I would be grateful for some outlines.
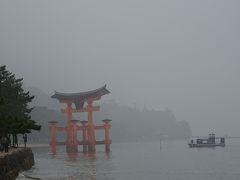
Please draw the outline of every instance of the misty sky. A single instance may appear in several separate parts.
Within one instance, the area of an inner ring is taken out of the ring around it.
[[[76,1],[48,0],[37,1],[29,0],[14,1],[2,0],[0,4],[0,64],[6,64],[8,69],[12,71],[19,77],[23,77],[26,85],[37,87],[51,95],[55,90],[65,92],[76,92],[94,89],[106,84],[112,93],[104,99],[114,99],[121,104],[133,106],[135,103],[140,109],[145,105],[150,109],[162,110],[167,107],[172,109],[178,120],[187,120],[190,124],[194,135],[204,135],[212,131],[222,135],[240,135],[240,43],[240,0],[122,0],[118,1],[110,0],[80,0]]]

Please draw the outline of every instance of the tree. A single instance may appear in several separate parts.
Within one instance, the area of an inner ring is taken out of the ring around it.
[[[22,86],[23,82],[22,84],[23,79],[17,79],[14,74],[6,70],[6,66],[0,66],[0,136],[6,136],[10,134],[14,137],[18,134],[31,133],[31,130],[40,130],[41,126],[36,124],[35,120],[31,120],[31,116],[29,114],[34,109],[28,106],[28,105],[33,99],[35,97],[30,95],[29,92],[25,92]]]

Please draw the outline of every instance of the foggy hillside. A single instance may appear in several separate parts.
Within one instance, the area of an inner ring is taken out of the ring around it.
[[[95,113],[94,117],[96,124],[101,124],[101,120],[108,118],[112,119],[112,129],[111,136],[114,141],[128,141],[151,140],[158,140],[161,136],[165,138],[172,139],[177,139],[186,138],[191,136],[191,131],[189,125],[186,121],[177,121],[172,111],[168,109],[162,111],[150,110],[145,107],[144,109],[140,109],[121,105],[113,100],[109,100],[101,102],[101,107],[100,111]],[[41,91],[36,88],[28,88],[31,90],[31,94],[35,95],[37,98],[32,102],[35,108],[31,114],[33,119],[43,126],[41,132],[35,132],[30,136],[35,137],[37,136],[38,142],[47,142],[49,139],[49,132],[48,121],[54,120],[59,122],[58,125],[60,126],[64,125],[66,118],[63,114],[60,113],[60,109],[56,110],[55,111],[56,107],[60,107],[58,102],[55,107],[53,107],[55,100],[51,99],[50,96]],[[80,120],[86,120],[86,114],[82,113]],[[75,115],[74,119],[78,119],[78,115]],[[60,138],[62,138],[65,136],[61,133]]]
[[[57,100],[50,98],[51,95],[46,94],[46,93],[39,89],[34,87],[26,87],[26,90],[31,92],[32,95],[34,95],[34,98],[30,105],[31,106],[46,106],[50,109],[59,110],[60,108],[60,106]]]

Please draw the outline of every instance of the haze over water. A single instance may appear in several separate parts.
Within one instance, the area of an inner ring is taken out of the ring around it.
[[[240,164],[240,144],[239,140],[227,140],[227,146],[224,148],[220,147],[212,148],[204,148],[196,149],[188,148],[187,141],[163,141],[161,150],[159,142],[146,142],[124,143],[114,143],[112,146],[112,151],[110,154],[106,154],[101,147],[95,155],[84,155],[82,152],[75,155],[67,155],[65,152],[65,148],[58,148],[58,152],[56,156],[52,156],[49,152],[49,148],[34,148],[36,164],[31,171],[23,172],[23,174],[33,177],[37,177],[46,180],[78,180],[80,179],[89,180],[155,180],[159,179],[168,180],[237,180],[240,176],[239,170]],[[26,179],[22,177],[18,177],[19,180]]]

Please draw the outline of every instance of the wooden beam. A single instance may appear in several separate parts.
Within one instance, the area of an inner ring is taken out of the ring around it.
[[[77,126],[77,131],[82,131],[83,129],[83,127],[81,126]]]
[[[60,103],[64,103],[68,104],[69,103],[73,103],[73,100],[64,100],[60,99],[59,101]]]
[[[57,131],[66,131],[66,127],[57,127]]]
[[[66,142],[58,142],[55,144],[60,145],[66,145]]]
[[[76,109],[70,109],[70,111],[73,113],[84,112],[88,112],[89,108],[88,110],[88,107],[84,107],[86,108]],[[92,109],[92,111],[99,111],[100,110],[100,106],[93,106]],[[62,114],[63,113],[67,113],[69,110],[69,109],[61,109]]]
[[[100,144],[104,145],[105,144],[105,140],[101,141],[96,141],[96,145],[102,145]],[[112,140],[110,138],[109,140],[109,144],[112,144]]]
[[[102,125],[103,126],[95,126],[95,130],[101,130],[106,128]]]

